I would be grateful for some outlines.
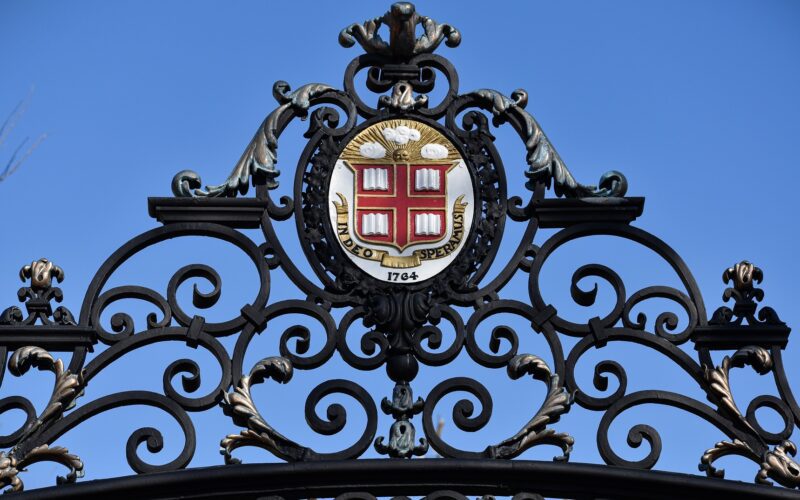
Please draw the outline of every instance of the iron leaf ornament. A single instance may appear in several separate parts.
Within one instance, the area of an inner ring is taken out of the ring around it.
[[[25,374],[30,368],[35,367],[42,371],[51,371],[55,376],[55,383],[50,399],[43,410],[38,416],[29,414],[16,445],[9,452],[0,452],[0,485],[10,487],[7,491],[19,492],[25,488],[19,474],[29,465],[46,461],[59,463],[69,469],[68,475],[57,478],[58,484],[75,481],[84,475],[84,464],[77,455],[72,454],[65,448],[56,446],[52,447],[47,443],[39,443],[41,436],[61,418],[64,412],[73,407],[77,398],[82,394],[84,387],[84,379],[82,373],[74,374],[65,368],[62,361],[53,357],[50,353],[38,346],[27,346],[16,350],[11,357],[8,368],[12,374],[19,377]],[[42,285],[49,285],[49,279],[41,274]]]
[[[148,425],[134,429],[125,443],[126,461],[137,477],[74,485],[62,490],[73,497],[298,498],[376,499],[399,493],[433,500],[498,495],[518,500],[549,498],[629,498],[646,494],[659,498],[798,498],[798,492],[725,481],[719,459],[736,454],[756,463],[755,482],[800,488],[800,473],[793,436],[800,413],[782,358],[791,331],[772,308],[762,305],[764,272],[747,260],[725,269],[723,303],[710,316],[696,281],[680,255],[657,236],[630,224],[643,212],[644,198],[626,197],[627,179],[617,171],[606,172],[596,186],[578,182],[527,107],[530,95],[520,88],[507,95],[487,87],[462,94],[456,67],[435,51],[461,43],[459,30],[418,13],[413,3],[399,2],[381,16],[346,27],[338,36],[342,46],[364,49],[346,66],[342,90],[317,82],[293,89],[281,80],[272,87],[278,106],[268,113],[224,183],[204,186],[196,171],[180,171],[172,180],[173,197],[149,199],[149,213],[162,224],[123,243],[97,270],[75,316],[61,303],[64,271],[48,259],[38,259],[20,269],[19,305],[0,312],[0,384],[5,371],[19,378],[35,368],[55,376],[46,404],[38,410],[24,394],[0,398],[0,415],[21,411],[25,422],[0,437],[0,485],[15,493],[23,490],[22,472],[33,463],[48,461],[66,466],[68,473],[55,482],[77,482],[85,470],[80,455],[56,444],[64,434],[106,411],[121,407],[148,407],[174,420],[168,434]],[[208,265],[191,260],[165,276],[163,289],[123,282],[117,273],[129,259],[166,241],[189,237],[228,245],[247,261],[240,277],[254,281],[253,293],[226,311],[221,273]],[[669,282],[631,290],[617,271],[600,262],[577,265],[568,281],[570,304],[551,302],[543,290],[554,255],[574,241],[611,236],[651,251],[675,274]],[[627,447],[645,447],[642,458],[630,460],[610,441],[622,413],[643,406],[671,406],[710,423],[718,433],[707,450],[692,446],[689,458],[706,476],[655,472],[664,443],[656,427],[642,423],[628,427]],[[168,362],[157,390],[117,390],[88,402],[83,396],[90,381],[116,361],[142,349],[163,345],[190,352]],[[581,357],[615,343],[634,344],[667,359],[702,391],[700,400],[662,386],[663,380],[629,380],[625,359],[604,358],[585,369]],[[305,396],[302,421],[322,440],[339,434],[332,447],[296,440],[271,417],[294,401],[272,392],[298,390],[300,374],[320,377]],[[483,442],[481,431],[498,422],[494,401],[509,395],[479,381],[484,370],[504,370],[522,415],[503,440]],[[220,466],[188,471],[198,444],[193,415],[204,412],[221,414]],[[278,139],[294,118],[307,121],[306,142],[278,200]],[[607,467],[568,462],[595,444],[574,439],[566,415],[579,409],[599,413],[595,448]],[[745,404],[735,397],[734,369],[748,366],[776,386]],[[510,126],[523,141],[526,165],[506,169],[495,140],[496,128]],[[288,463],[239,464],[243,447]],[[385,372],[379,395],[367,391],[361,372]],[[594,309],[586,321],[574,321],[565,314],[576,306]],[[529,451],[542,446],[552,461],[526,460]],[[142,322],[127,306],[131,300],[150,309]],[[762,426],[763,412],[775,413],[783,426]],[[166,460],[165,436],[183,444]],[[542,340],[536,353],[522,350],[532,335]],[[545,386],[542,395],[528,390],[530,378]],[[426,391],[426,383],[442,374],[441,366],[451,371]],[[369,453],[398,460],[355,460]],[[139,455],[145,449],[159,457],[154,464]],[[201,350],[212,369],[193,360]],[[556,229],[539,241],[538,229]],[[452,421],[442,433],[440,414]],[[257,335],[274,342],[254,345]],[[258,363],[245,365],[256,350]],[[77,446],[98,446],[90,439]]]
[[[756,477],[756,482],[771,485],[770,478],[786,487],[795,488],[800,486],[800,465],[793,458],[797,451],[796,445],[791,440],[783,440],[773,448],[769,447],[761,432],[741,413],[734,400],[730,384],[730,368],[750,365],[760,376],[768,373],[774,369],[773,361],[768,351],[760,346],[747,346],[736,351],[732,357],[725,356],[720,366],[712,369],[706,368],[705,376],[709,384],[709,399],[718,403],[719,409],[732,418],[747,432],[748,440],[736,439],[716,443],[714,447],[706,451],[701,458],[699,468],[710,476],[724,479],[724,470],[714,468],[713,463],[722,456],[734,455],[743,456],[761,465]],[[739,269],[733,268],[727,270],[723,281],[728,281],[729,271],[739,271],[737,283],[740,289],[752,289],[751,277],[754,267],[745,261]],[[748,415],[755,412],[748,410]]]
[[[407,2],[396,2],[383,16],[368,20],[361,24],[355,23],[342,30],[339,36],[339,43],[344,47],[351,47],[357,42],[366,53],[387,56],[394,60],[405,62],[417,55],[432,53],[444,41],[447,46],[453,48],[457,47],[461,41],[461,34],[457,29],[448,24],[441,24],[430,18],[417,13],[414,4]],[[383,24],[389,28],[389,42],[384,41],[379,34],[379,30]],[[423,27],[423,34],[417,38],[416,28],[419,24]]]
[[[233,419],[234,423],[246,427],[239,435],[227,435],[220,443],[221,453],[225,458],[227,464],[240,462],[230,454],[236,449],[243,446],[258,446],[274,453],[279,457],[291,460],[302,460],[309,450],[286,438],[276,431],[266,422],[257,409],[251,395],[251,386],[272,379],[280,383],[288,383],[293,375],[293,369],[290,361],[280,357],[272,357],[261,360],[254,366],[249,375],[243,376],[234,391],[224,396],[222,407],[225,413]]]
[[[20,472],[25,471],[25,467],[41,462],[52,462],[61,464],[70,469],[66,476],[57,476],[57,484],[72,483],[84,475],[84,464],[78,456],[70,453],[65,447],[51,447],[45,444],[34,448],[18,458],[16,453],[12,452],[8,453],[0,452],[0,485],[10,486],[5,492],[20,492],[24,490],[24,483],[19,476]]]
[[[490,448],[490,454],[497,458],[514,458],[531,447],[540,444],[550,444],[560,447],[564,453],[556,460],[568,460],[574,441],[573,437],[565,433],[557,433],[546,425],[557,423],[562,415],[568,412],[573,401],[573,396],[563,386],[557,373],[553,374],[545,362],[537,356],[531,354],[517,355],[509,362],[507,370],[510,378],[517,379],[527,374],[548,384],[548,392],[544,403],[537,413],[521,430],[511,437]]]
[[[592,197],[623,197],[627,190],[627,180],[624,175],[616,171],[610,171],[603,175],[598,186],[584,185],[577,182],[533,116],[525,110],[528,100],[528,93],[522,89],[517,89],[508,97],[495,90],[487,89],[480,89],[471,93],[489,112],[490,110],[497,125],[516,118],[520,124],[520,134],[525,144],[529,169],[524,173],[529,180],[526,184],[527,189],[534,190],[536,182],[543,182],[548,188],[552,184],[556,195],[575,198]]]
[[[251,178],[260,176],[268,189],[275,189],[278,185],[277,177],[281,174],[275,167],[277,159],[278,136],[292,116],[305,117],[308,109],[314,100],[332,89],[329,85],[314,83],[305,85],[292,92],[288,83],[279,80],[273,87],[273,95],[280,105],[267,116],[240,158],[225,183],[201,189],[202,184],[200,176],[196,172],[189,170],[180,171],[173,179],[172,190],[177,197],[234,197],[236,193],[246,194]]]
[[[310,106],[319,102],[326,92],[336,92],[331,86],[317,83],[304,85],[291,93],[287,82],[278,81],[273,88],[273,94],[281,105],[269,114],[223,184],[202,188],[200,176],[192,170],[181,171],[173,178],[172,190],[176,197],[233,197],[246,194],[251,181],[270,190],[277,188],[279,171],[275,168],[279,134],[293,116],[305,117]],[[627,189],[627,180],[621,172],[611,171],[603,175],[598,186],[585,185],[577,182],[536,121],[525,109],[528,99],[527,92],[520,89],[513,92],[510,99],[494,90],[482,89],[466,94],[480,101],[482,106],[491,111],[497,124],[512,121],[525,144],[529,169],[526,173],[528,189],[534,190],[536,182],[554,186],[555,195],[575,198],[590,197],[622,197]],[[461,33],[450,24],[441,24],[430,18],[417,13],[414,4],[407,2],[397,2],[383,16],[348,26],[339,35],[340,45],[352,48],[357,42],[367,54],[386,60],[373,69],[387,64],[406,63],[433,53],[443,41],[448,47],[455,48],[461,43]],[[372,89],[392,89],[391,95],[379,95],[378,106],[399,112],[428,107],[428,97],[423,93],[432,90],[433,77],[428,74],[428,82],[419,75],[420,67],[409,63],[407,69],[400,70],[398,78],[392,78],[393,67],[386,76],[377,77],[371,72],[368,84]],[[382,25],[389,28],[389,41],[384,41],[379,32]],[[422,26],[423,34],[417,37],[416,26]],[[424,91],[421,95],[413,96],[413,90]]]

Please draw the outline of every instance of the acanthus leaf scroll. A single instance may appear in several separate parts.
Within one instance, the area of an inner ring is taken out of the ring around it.
[[[528,93],[517,89],[508,96],[486,88],[460,94],[457,71],[436,49],[460,45],[461,32],[418,13],[412,3],[399,2],[382,16],[343,29],[339,43],[365,50],[346,67],[343,90],[317,82],[292,89],[281,80],[272,87],[278,106],[267,115],[224,183],[203,187],[197,172],[180,171],[172,181],[173,198],[150,199],[165,225],[135,237],[107,259],[92,281],[77,319],[65,306],[53,309],[51,301],[61,302],[63,270],[46,259],[34,261],[19,272],[25,285],[17,295],[28,311],[13,306],[0,313],[0,365],[17,377],[34,367],[54,373],[55,384],[45,408],[38,413],[28,399],[14,396],[0,400],[0,412],[22,410],[27,418],[17,431],[0,438],[0,484],[21,491],[23,467],[41,460],[60,463],[69,469],[62,481],[73,482],[84,474],[80,457],[53,442],[96,414],[119,406],[142,405],[159,409],[175,420],[184,436],[183,448],[172,461],[152,466],[136,455],[142,445],[155,454],[163,448],[164,435],[152,426],[135,430],[126,443],[126,459],[139,474],[183,469],[189,465],[197,447],[191,412],[220,411],[239,432],[221,431],[220,452],[226,467],[237,466],[236,449],[256,447],[288,463],[356,459],[370,452],[404,460],[437,452],[442,458],[483,460],[494,465],[520,457],[534,447],[549,446],[561,452],[553,460],[564,462],[584,444],[562,429],[564,415],[579,408],[603,413],[597,431],[598,452],[607,465],[652,469],[660,458],[662,443],[657,429],[640,423],[629,428],[628,444],[634,448],[646,441],[651,449],[643,459],[630,462],[617,454],[609,442],[609,427],[622,412],[647,403],[683,409],[714,425],[724,436],[700,456],[700,470],[717,479],[724,475],[714,462],[724,456],[739,455],[757,463],[756,482],[799,487],[800,473],[791,436],[800,414],[780,357],[790,331],[769,306],[757,312],[764,272],[746,260],[725,270],[725,305],[707,319],[702,296],[688,267],[672,248],[651,234],[629,225],[641,212],[643,199],[625,198],[628,180],[616,170],[605,173],[596,186],[578,182],[527,107]],[[593,236],[620,237],[653,251],[674,270],[682,287],[655,285],[628,294],[620,274],[601,264],[582,265],[573,273],[569,293],[578,306],[594,306],[599,287],[583,289],[584,280],[603,280],[615,294],[610,311],[584,322],[572,322],[542,296],[541,270],[552,253],[568,242]],[[186,236],[215,238],[239,249],[251,260],[259,291],[225,321],[213,322],[202,311],[216,307],[223,288],[218,272],[205,264],[188,263],[173,274],[164,292],[133,284],[104,289],[118,267],[140,251],[166,240]],[[269,423],[269,410],[256,405],[254,386],[277,390],[300,371],[316,370],[334,359],[358,371],[385,369],[390,391],[380,402],[358,382],[337,377],[315,385],[306,398],[303,415],[311,430],[325,437],[340,433],[348,425],[347,408],[336,401],[318,409],[329,396],[349,398],[366,423],[348,446],[330,453],[298,443]],[[494,444],[458,449],[439,432],[433,418],[445,397],[464,393],[452,406],[452,421],[459,431],[478,432],[491,422],[496,394],[471,375],[450,376],[424,394],[419,389],[421,368],[451,367],[460,355],[480,368],[504,369],[512,384],[544,383],[544,396],[535,402],[522,387],[526,411],[518,431]],[[172,385],[180,375],[184,394],[201,390],[200,364],[190,359],[175,359],[163,373],[163,391],[121,391],[84,404],[81,397],[89,381],[112,362],[141,347],[164,342],[205,349],[219,365],[221,375],[212,390],[186,396]],[[594,397],[579,386],[575,368],[583,353],[627,341],[666,357],[696,382],[707,402],[662,389],[630,391],[624,364],[607,358],[594,365],[593,388],[605,393],[612,377],[618,385],[610,394]],[[294,177],[283,184],[288,194],[275,201],[279,137],[293,118],[308,119],[307,142],[298,159]],[[775,377],[780,397],[765,394],[740,407],[734,398],[730,370],[747,366]],[[511,126],[523,142],[525,164],[506,171],[491,127]],[[158,310],[137,327],[127,312],[112,314],[110,330],[100,323],[107,305],[121,299],[142,301]],[[633,317],[636,306],[650,299],[663,299],[685,312],[686,326],[672,310],[658,314],[651,329],[644,312]],[[249,372],[245,366],[252,338],[260,334],[278,341],[278,353],[261,353]],[[278,269],[297,290],[299,298],[276,300],[270,293]],[[205,281],[211,291],[193,286],[191,314],[180,305],[179,287],[192,278]],[[495,262],[508,222],[521,229],[504,262]],[[755,413],[760,409],[774,410],[785,424],[776,432],[765,431]],[[301,251],[286,243],[274,223],[293,219]],[[543,338],[544,352],[520,352],[523,332]],[[362,70],[375,107],[358,94],[355,76]],[[542,244],[533,243],[539,227],[561,228]],[[317,323],[312,327],[295,321],[281,333],[276,325],[294,315]],[[528,287],[510,298],[506,286],[519,275]],[[238,229],[260,229],[265,241],[257,243]],[[715,365],[710,351],[733,350]],[[316,280],[302,272],[297,260],[305,258]],[[519,186],[527,198],[508,195],[508,185]],[[431,489],[429,498],[464,495]],[[71,353],[69,366],[52,353]],[[513,498],[543,498],[519,490]],[[234,337],[233,353],[219,340]],[[564,337],[574,337],[568,353],[562,344]],[[513,316],[524,330],[503,321]],[[432,93],[444,76],[444,92]],[[362,495],[341,491],[343,499]],[[252,184],[256,195],[244,198]]]

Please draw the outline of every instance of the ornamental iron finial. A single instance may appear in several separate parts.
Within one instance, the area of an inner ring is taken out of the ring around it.
[[[755,266],[747,260],[744,260],[725,270],[723,274],[723,281],[725,284],[732,282],[735,290],[743,294],[753,293],[754,287],[754,283],[760,283],[763,279],[763,273],[761,269]],[[763,296],[763,292],[758,291],[754,296]]]
[[[724,291],[723,300],[727,302],[733,299],[735,304],[732,309],[724,306],[717,309],[708,323],[717,325],[726,324],[740,325],[746,320],[749,325],[765,324],[776,325],[784,324],[773,309],[769,307],[764,307],[759,311],[756,319],[757,302],[761,302],[764,297],[764,291],[753,286],[757,283],[761,283],[763,279],[763,271],[747,260],[743,260],[724,271],[722,278],[724,283],[733,285]]]
[[[61,305],[53,311],[50,301],[62,302],[63,298],[61,288],[51,286],[54,277],[58,283],[64,280],[64,270],[44,257],[20,268],[19,278],[24,282],[30,279],[30,286],[20,288],[18,292],[19,301],[25,303],[28,314],[28,318],[23,318],[23,314],[20,308],[16,306],[9,307],[0,314],[0,325],[33,325],[39,320],[41,324],[48,325],[58,324],[63,325],[75,325],[76,323],[71,312]]]
[[[355,23],[342,30],[339,36],[339,43],[346,48],[352,47],[356,42],[368,53],[386,56],[398,61],[407,61],[417,55],[434,52],[439,45],[444,41],[447,46],[453,48],[459,46],[461,39],[461,34],[457,29],[448,24],[440,24],[431,18],[417,13],[414,4],[407,2],[398,2],[393,4],[383,16],[374,18],[366,21],[362,24]],[[382,39],[378,32],[382,25],[388,26],[390,38],[388,43]],[[424,34],[416,38],[416,25],[422,25]]]
[[[51,287],[52,279],[55,278],[60,283],[64,278],[64,272],[60,267],[55,265],[45,257],[33,262],[21,268],[20,273],[20,277],[23,282],[27,279],[31,279],[31,286],[34,290],[43,291]]]

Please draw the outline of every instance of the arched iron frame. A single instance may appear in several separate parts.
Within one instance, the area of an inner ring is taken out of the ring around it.
[[[178,172],[172,186],[175,197],[149,199],[150,214],[164,224],[131,239],[105,261],[92,279],[77,318],[61,303],[63,270],[43,258],[21,269],[20,307],[11,306],[0,314],[0,382],[5,371],[20,377],[33,367],[55,374],[52,397],[40,413],[24,395],[0,399],[0,414],[21,410],[27,418],[17,430],[0,438],[0,482],[24,498],[269,498],[423,496],[430,498],[462,498],[466,495],[508,495],[518,499],[551,496],[574,498],[702,498],[719,494],[731,498],[799,498],[800,469],[790,437],[800,418],[800,411],[785,374],[782,356],[790,331],[770,307],[760,307],[762,271],[745,260],[724,271],[725,303],[709,317],[694,277],[678,254],[656,236],[629,224],[642,213],[644,198],[626,197],[627,181],[618,171],[602,175],[598,186],[578,184],[526,107],[528,95],[520,89],[507,96],[487,88],[460,94],[458,75],[448,60],[432,52],[442,43],[455,48],[462,35],[454,28],[418,14],[412,4],[397,3],[383,16],[344,29],[339,43],[366,50],[346,67],[343,91],[320,83],[292,89],[283,81],[272,87],[279,106],[268,115],[224,184],[203,188],[196,172]],[[386,283],[368,276],[341,252],[329,220],[327,192],[333,165],[347,141],[368,125],[390,118],[406,118],[435,127],[459,149],[476,187],[473,227],[455,261],[434,277],[415,284]],[[192,277],[209,281],[211,292],[193,291],[194,307],[213,308],[222,293],[220,276],[212,267],[193,263],[174,272],[165,293],[138,286],[104,287],[117,268],[141,250],[181,236],[204,236],[232,244],[250,258],[261,283],[257,295],[228,321],[214,322],[186,313],[178,302],[178,288]],[[578,268],[572,276],[571,296],[580,305],[593,305],[598,291],[579,286],[586,277],[607,281],[617,297],[610,312],[580,325],[563,318],[540,294],[540,274],[549,257],[565,243],[597,235],[619,236],[653,251],[671,267],[685,289],[655,285],[629,293],[617,272],[597,263]],[[357,382],[341,379],[325,381],[311,392],[305,406],[306,421],[314,431],[328,436],[344,429],[347,412],[334,403],[322,419],[316,409],[322,398],[337,392],[353,398],[368,416],[362,435],[346,449],[324,454],[281,435],[264,418],[251,398],[251,386],[268,381],[290,383],[293,371],[319,368],[336,354],[356,370],[384,369],[396,388],[379,406]],[[467,433],[482,429],[492,416],[492,399],[487,388],[470,377],[449,378],[415,401],[412,392],[419,365],[443,366],[464,351],[480,366],[506,370],[510,378],[530,376],[546,385],[546,398],[528,423],[508,438],[477,451],[459,450],[436,433],[432,412],[446,394],[467,392],[480,402],[480,412],[465,398],[453,410],[454,425]],[[128,405],[150,405],[172,416],[183,432],[184,446],[176,458],[161,466],[145,462],[136,452],[143,443],[154,454],[162,449],[163,437],[159,429],[144,427],[130,434],[125,455],[136,476],[80,482],[85,467],[79,456],[55,444],[62,435],[101,412]],[[728,438],[697,452],[699,467],[707,477],[653,471],[662,450],[660,434],[647,424],[631,427],[628,445],[650,444],[647,456],[635,462],[620,457],[609,444],[608,428],[620,413],[643,404],[668,405],[696,415],[718,428]],[[86,385],[108,365],[136,349],[159,342],[180,342],[207,350],[222,368],[219,383],[208,393],[188,398],[172,385],[180,374],[184,393],[193,394],[200,387],[200,367],[190,359],[176,359],[164,372],[163,392],[122,391],[86,403],[80,398]],[[609,375],[617,380],[617,389],[602,397],[589,396],[576,382],[575,368],[582,354],[612,342],[637,343],[665,356],[697,382],[707,402],[664,390],[628,391],[626,370],[616,361],[601,361],[594,368],[594,388],[607,393]],[[220,410],[232,419],[231,431],[220,443],[225,466],[186,470],[196,450],[191,413]],[[607,466],[568,463],[575,441],[568,433],[555,431],[560,418],[575,405],[602,413],[596,445]],[[311,331],[301,325],[280,333],[280,352],[251,366],[242,366],[251,339],[285,314],[303,314],[317,321],[325,337],[324,347],[309,354]],[[309,118],[308,139],[292,181],[292,196],[274,200],[270,193],[278,185],[277,144],[282,131],[295,118]],[[527,150],[527,199],[507,196],[507,178],[489,123],[495,127],[509,125],[518,133]],[[475,335],[483,320],[502,313],[517,315],[546,340],[554,366],[534,354],[518,352],[519,335],[510,325],[493,329],[488,352],[479,346]],[[772,374],[780,397],[759,395],[742,412],[733,399],[729,370],[747,366],[762,375]],[[57,461],[69,470],[57,487],[23,492],[23,468],[40,461]],[[322,287],[301,273],[277,236],[272,222],[294,219],[304,253]],[[779,483],[788,489],[726,481],[714,461],[732,453],[754,461],[757,484]],[[112,315],[110,331],[100,323],[106,307],[122,299],[140,299],[158,308],[142,329],[125,312]],[[652,298],[669,299],[689,318],[680,332],[676,313],[662,312],[649,332],[645,315],[630,316],[635,305]],[[303,299],[270,302],[271,271],[280,268],[303,293]],[[507,219],[524,225],[525,231],[508,262],[494,262]],[[248,445],[263,448],[288,463],[240,465],[234,450]],[[553,463],[511,460],[536,445],[553,445],[562,450]],[[528,275],[528,297],[521,301],[501,298],[501,290],[519,272]],[[355,460],[371,447],[390,458],[410,458],[434,449],[443,460]],[[761,408],[773,409],[784,423],[780,432],[766,432],[755,414]],[[367,89],[380,95],[374,108],[356,90],[355,77],[365,70]],[[360,337],[361,352],[353,352],[346,338],[360,324],[367,330]],[[441,103],[429,102],[428,95],[444,76],[447,86]],[[539,247],[532,243],[538,228],[560,228]],[[389,433],[378,431],[378,408],[394,420]],[[442,350],[442,320],[456,332],[451,345]],[[238,229],[260,227],[265,241],[256,244]],[[230,355],[218,339],[235,335],[235,349]],[[563,335],[579,339],[569,352],[562,350]],[[490,282],[483,280],[491,266],[502,268]],[[731,351],[717,366],[712,351]],[[339,322],[330,312],[336,308],[346,311]],[[416,438],[415,420],[420,419],[423,438]],[[88,352],[103,347],[103,351],[86,363]],[[387,25],[389,41],[378,34]],[[243,198],[252,184],[256,195]],[[681,348],[693,345],[696,357]],[[55,352],[70,357],[67,366]],[[470,308],[468,318],[456,308]]]

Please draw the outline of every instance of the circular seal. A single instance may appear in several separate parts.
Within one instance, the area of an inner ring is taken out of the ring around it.
[[[422,122],[406,119],[391,119],[376,123],[364,129],[346,144],[337,160],[331,176],[328,194],[329,215],[338,243],[351,261],[361,270],[384,282],[413,283],[431,278],[443,270],[454,260],[465,244],[473,219],[475,200],[473,181],[466,163],[456,148],[441,132]]]

